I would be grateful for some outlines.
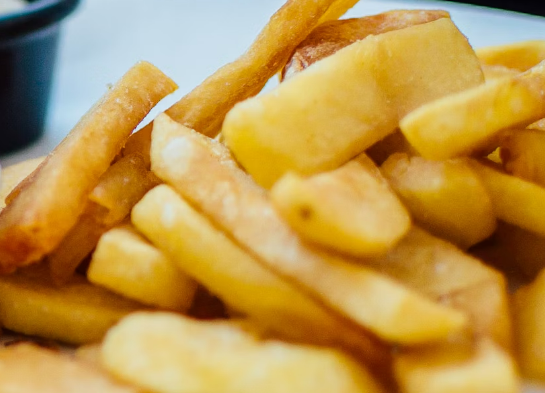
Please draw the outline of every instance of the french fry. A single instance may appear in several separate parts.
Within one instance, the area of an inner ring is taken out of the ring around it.
[[[0,205],[0,212],[6,205],[6,197],[12,192],[14,188],[37,168],[44,159],[46,157],[37,157],[37,158],[26,160],[1,169]]]
[[[144,304],[161,308],[184,312],[190,307],[197,288],[197,283],[177,268],[174,263],[161,252],[153,246],[129,224],[125,224],[110,229],[101,236],[95,251],[93,252],[87,273],[87,277],[91,283],[105,287],[114,292]]]
[[[395,372],[402,393],[452,393],[456,392],[473,393],[491,392],[496,393],[517,393],[521,391],[522,385],[514,358],[490,340],[484,339],[477,341],[475,345],[464,343],[456,343],[407,351],[396,355]]]
[[[265,268],[251,255],[235,244],[203,216],[195,210],[169,186],[161,185],[149,192],[134,208],[131,216],[134,225],[175,262],[182,271],[186,272],[223,300],[231,309],[242,313],[264,329],[291,340],[313,344],[341,347],[362,359],[375,370],[386,369],[390,358],[385,346],[372,337],[365,331],[357,328],[324,309],[321,305]]]
[[[214,136],[219,132],[224,118],[228,111],[237,103],[255,95],[260,92],[268,80],[282,68],[297,45],[321,22],[339,17],[355,4],[358,0],[288,0],[271,18],[246,52],[235,61],[222,67],[168,109],[166,113],[175,120],[208,136]]]
[[[121,382],[112,377],[105,372],[70,357],[69,355],[38,347],[31,344],[18,344],[0,349],[0,372],[2,376],[0,380],[0,391],[4,392],[31,393],[37,392],[48,393],[70,393],[74,392],[87,393],[143,393],[140,389]]]
[[[150,154],[151,138],[151,134],[153,127],[153,123],[151,122],[147,124],[147,125],[130,135],[124,147],[121,152],[121,155],[124,156],[130,155],[136,153],[140,154],[144,159],[148,168],[150,167]]]
[[[513,308],[516,344],[519,363],[524,376],[530,379],[542,382],[545,381],[545,329],[544,309],[545,289],[545,270],[541,270],[537,277],[530,283],[518,289],[515,293],[513,300]]]
[[[486,149],[495,149],[499,144],[497,140],[499,133],[505,129],[527,125],[545,116],[545,96],[542,87],[545,82],[545,61],[523,73],[510,77],[501,78],[467,90],[438,99],[416,109],[403,118],[400,123],[401,130],[407,139],[424,158],[438,160],[467,155],[472,155]]]
[[[482,47],[476,49],[476,54],[483,65],[501,66],[517,70],[523,72],[533,67],[545,59],[545,40],[525,40],[507,44]]]
[[[73,276],[70,281],[61,287],[56,286],[50,279],[47,269],[42,266],[30,266],[12,274],[0,276],[0,325],[15,332],[56,340],[69,344],[82,344],[100,341],[107,330],[123,316],[133,311],[144,309],[143,305],[120,297],[102,288],[91,285],[82,276]]]
[[[220,392],[231,393],[260,392],[265,393],[292,391],[314,393],[340,391],[348,393],[365,392],[376,393],[384,391],[366,369],[341,352],[331,349],[299,345],[273,340],[261,340],[252,333],[233,323],[196,321],[179,315],[163,313],[137,313],[126,318],[108,332],[102,346],[101,360],[104,367],[113,374],[146,390],[160,393],[175,392]],[[165,352],[163,345],[167,345],[169,350]]]
[[[394,133],[390,134],[370,147],[365,152],[379,167],[391,155],[395,153],[405,153],[411,156],[417,156],[418,152],[411,146],[402,133],[398,129]]]
[[[55,283],[62,284],[73,274],[77,267],[91,252],[95,247],[101,235],[111,228],[120,223],[128,216],[131,209],[134,205],[149,189],[158,184],[158,180],[147,168],[147,164],[140,154],[135,153],[122,158],[112,165],[108,169],[100,178],[98,183],[89,195],[85,210],[76,223],[53,251],[45,256]]]
[[[271,189],[270,195],[273,206],[292,228],[305,239],[335,251],[358,257],[370,256],[383,254],[403,237],[408,231],[411,225],[410,215],[392,190],[378,168],[364,153],[335,170],[318,174],[305,178],[292,173],[285,174]]]
[[[63,141],[47,157],[30,184],[27,184],[0,214],[0,271],[5,273],[36,261],[55,248],[73,226],[84,209],[88,195],[96,185],[100,177],[107,169],[124,144],[127,137],[157,102],[176,88],[175,84],[159,70],[148,62],[139,62],[126,73],[80,121]]]
[[[282,79],[287,78],[305,69],[313,63],[331,55],[345,47],[372,34],[375,35],[415,25],[429,22],[437,19],[450,17],[448,12],[441,10],[394,10],[383,13],[357,18],[338,20],[333,20],[321,24],[314,29],[297,47],[282,71]]]
[[[419,225],[436,235],[452,242],[465,249],[489,237],[493,232],[496,226],[496,219],[488,192],[478,177],[467,163],[461,160],[432,161],[419,157],[410,157],[406,154],[398,153],[390,156],[381,166],[381,170]]]
[[[445,95],[472,87],[482,83],[483,77],[479,63],[467,40],[449,18],[441,18],[435,21],[365,38],[322,60],[309,69],[285,81],[271,91],[237,104],[226,116],[221,130],[226,144],[240,163],[260,185],[269,188],[284,173],[291,171],[306,175],[336,168],[394,131],[403,116],[423,104]],[[451,61],[455,52],[457,61]]]
[[[507,173],[535,183],[545,187],[545,156],[542,151],[545,147],[545,132],[540,130],[530,129],[512,130],[502,141],[500,148],[500,154],[503,166]]]
[[[276,214],[264,190],[252,181],[234,162],[225,146],[175,122],[164,113],[155,118],[152,139],[152,169],[159,177],[211,218],[213,222],[232,236],[240,246],[254,255],[264,265],[301,288],[334,311],[346,317],[388,341],[407,344],[415,344],[441,339],[464,328],[467,322],[466,316],[462,313],[435,303],[408,289],[396,282],[352,260],[328,253],[301,240],[293,230]]]
[[[512,349],[512,333],[509,310],[509,302],[506,280],[500,272],[462,251],[448,242],[433,236],[415,225],[409,233],[383,257],[365,259],[360,262],[386,275],[431,298],[461,310],[469,316],[472,333],[480,337],[489,337],[506,349]]]
[[[542,206],[545,206],[545,188],[515,176],[510,175],[495,168],[491,165],[470,158],[468,161],[479,176],[487,189],[490,196],[496,217],[504,221],[516,225],[545,237],[545,211]]]
[[[512,77],[520,73],[520,71],[515,69],[510,68],[500,65],[488,65],[482,64],[481,67],[483,71],[486,81],[490,81],[501,78],[506,77]]]

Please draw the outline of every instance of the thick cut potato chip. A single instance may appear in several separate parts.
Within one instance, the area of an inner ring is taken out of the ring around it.
[[[87,275],[90,282],[107,288],[114,292],[147,305],[179,311],[187,311],[190,307],[197,288],[197,283],[176,267],[175,263],[153,246],[130,225],[125,225],[114,227],[102,235],[92,256]]]
[[[370,256],[383,254],[407,233],[411,225],[411,219],[408,213],[371,159],[364,154],[360,155],[337,169],[304,178],[292,173],[285,174],[273,187],[270,194],[272,203],[278,212],[294,230],[307,240],[339,252],[355,256]]]
[[[71,393],[75,392],[82,393],[143,393],[141,390],[120,382],[103,371],[63,354],[29,344],[19,344],[0,349],[0,391],[6,393]]]
[[[40,266],[31,266],[13,274],[0,276],[0,325],[16,332],[51,339],[70,344],[81,344],[100,341],[107,330],[122,317],[133,311],[145,308],[140,304],[120,297],[102,288],[91,285],[82,276],[75,276],[62,287],[58,287],[51,282],[47,269]]]
[[[518,126],[525,126],[545,116],[545,94],[543,87],[545,80],[545,61],[523,73],[491,81],[468,90],[446,96],[424,105],[410,113],[401,120],[400,127],[406,138],[418,151],[424,157],[437,160],[480,153],[482,150],[495,149],[499,144],[496,139],[502,130]]]
[[[545,40],[529,40],[527,41],[521,41],[508,44],[490,46],[478,48],[476,50],[477,55],[482,64],[494,66],[501,66],[520,71],[525,71],[536,65],[545,59]]]
[[[230,393],[278,393],[291,391],[301,393],[329,393],[333,392],[356,393],[364,392],[373,393],[383,392],[381,388],[366,369],[341,352],[331,349],[299,345],[270,340],[261,341],[252,334],[233,323],[196,321],[179,315],[163,313],[137,313],[126,318],[108,332],[102,346],[102,365],[113,374],[147,390],[160,393],[190,393],[194,392],[211,393],[221,392]]]
[[[503,166],[506,172],[521,178],[535,183],[545,187],[545,132],[540,130],[524,129],[520,130],[515,130],[503,138],[500,147],[500,155]]]
[[[372,34],[375,35],[419,24],[426,23],[441,18],[449,18],[449,13],[442,10],[395,10],[358,18],[335,20],[319,24],[295,50],[282,72],[282,78],[288,78],[296,73],[301,71],[317,61],[333,54],[343,48]]]
[[[389,181],[391,186],[397,193],[416,221],[424,228],[436,235],[452,242],[465,249],[489,237],[493,232],[496,226],[496,219],[487,189],[481,183],[480,179],[466,162],[462,160],[433,161],[418,157],[410,157],[406,154],[398,153],[390,156],[381,167],[382,172]]]
[[[88,256],[95,247],[101,235],[109,229],[120,223],[128,216],[131,209],[134,205],[149,189],[158,184],[158,179],[147,168],[146,163],[140,154],[132,154],[122,158],[109,167],[107,171],[101,176],[97,185],[90,194],[85,210],[76,223],[53,251],[46,256],[52,277],[56,283],[61,284],[67,280],[74,272],[79,264]]]
[[[32,181],[19,190],[17,195],[0,214],[0,272],[9,272],[20,266],[35,262],[55,248],[76,222],[85,207],[88,195],[96,185],[100,177],[107,169],[124,144],[127,137],[158,101],[175,89],[176,84],[155,67],[148,62],[139,62],[126,73],[80,121],[63,141],[47,157],[37,172],[32,175]]]
[[[300,342],[341,347],[363,360],[374,369],[386,369],[389,360],[389,356],[385,347],[365,331],[357,327],[329,312],[311,298],[264,267],[251,255],[239,247],[205,217],[196,211],[172,189],[165,185],[161,185],[149,192],[133,209],[132,220],[136,227],[176,263],[182,271],[186,272],[223,300],[231,310],[245,315],[262,328],[271,331],[275,335]]]
[[[282,68],[297,45],[321,22],[339,17],[355,4],[358,0],[288,0],[271,18],[246,52],[235,61],[224,66],[218,70],[166,111],[168,115],[177,121],[208,136],[215,136],[220,130],[225,115],[236,103],[253,96],[260,92],[268,80]]]
[[[258,183],[268,188],[284,173],[292,171],[305,175],[336,168],[395,130],[400,118],[426,102],[482,83],[483,77],[479,63],[467,40],[448,17],[435,21],[365,38],[316,63],[305,71],[287,80],[271,91],[238,104],[227,114],[221,130],[226,144],[241,164]]]
[[[396,377],[399,383],[401,392],[406,393],[481,393],[485,392],[494,393],[519,393],[522,385],[514,358],[490,340],[484,339],[477,341],[474,345],[466,343],[459,343],[447,344],[434,347],[411,350],[396,355],[395,368]]]
[[[545,188],[515,176],[506,173],[483,161],[479,161],[471,159],[468,161],[479,176],[487,189],[497,218],[536,233],[544,237],[545,235]]]
[[[427,342],[441,339],[464,328],[468,318],[461,312],[442,306],[408,289],[397,282],[362,265],[353,260],[329,253],[302,240],[276,213],[265,191],[236,165],[225,146],[175,122],[163,114],[155,118],[152,143],[152,170],[198,208],[210,217],[213,222],[232,236],[237,243],[257,257],[264,265],[301,288],[336,312],[369,329],[383,339],[399,343],[412,344]]]

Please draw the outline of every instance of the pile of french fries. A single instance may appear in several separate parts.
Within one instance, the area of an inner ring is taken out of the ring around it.
[[[289,0],[272,17],[245,54],[222,68],[148,124],[141,124],[151,109],[178,86],[152,64],[142,61],[128,70],[49,155],[3,168],[0,215],[0,324],[5,331],[24,337],[0,348],[0,391],[209,393],[294,392],[519,393],[526,382],[545,383],[545,41],[528,41],[474,49],[447,12],[440,10],[398,10],[351,19],[339,19],[357,0]],[[36,338],[57,342],[70,352],[40,347]],[[279,78],[279,85],[267,92],[260,92],[270,78]]]

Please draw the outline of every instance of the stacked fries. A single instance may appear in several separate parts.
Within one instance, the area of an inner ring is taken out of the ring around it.
[[[11,332],[53,340],[75,348],[75,356],[49,350],[27,342],[0,348],[0,391],[196,392],[295,392],[517,393],[526,380],[545,383],[545,259],[545,164],[540,147],[545,145],[545,43],[539,40],[475,49],[444,10],[399,10],[352,19],[336,20],[355,4],[354,0],[289,0],[272,17],[246,53],[218,71],[139,131],[134,131],[158,102],[176,89],[176,83],[147,61],[134,65],[81,120],[50,155],[2,169],[0,225],[0,325]],[[280,73],[281,83],[272,91],[260,93],[267,81]],[[523,286],[511,290],[514,275]]]

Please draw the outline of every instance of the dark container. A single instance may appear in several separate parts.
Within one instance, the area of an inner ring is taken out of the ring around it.
[[[8,14],[0,15],[0,155],[18,150],[31,144],[43,135],[59,39],[60,22],[77,7],[79,0],[35,0],[29,2],[24,9]]]

